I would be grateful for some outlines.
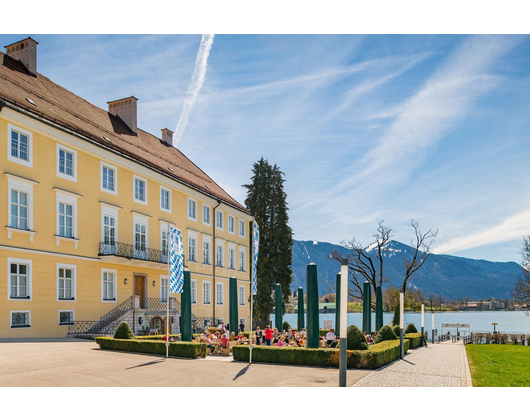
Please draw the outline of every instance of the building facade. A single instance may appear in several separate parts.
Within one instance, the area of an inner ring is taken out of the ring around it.
[[[199,330],[207,321],[213,325],[221,319],[228,323],[229,309],[229,277],[238,279],[238,310],[240,322],[250,326],[250,227],[252,218],[248,210],[225,192],[209,177],[172,145],[172,131],[163,128],[160,139],[138,128],[136,124],[137,98],[131,97],[108,102],[108,110],[96,107],[38,73],[36,68],[37,42],[29,38],[6,47],[6,53],[0,53],[0,160],[2,168],[0,179],[0,219],[6,224],[0,239],[0,337],[62,337],[73,331],[91,331],[96,334],[107,333],[124,319],[137,332],[149,328],[165,331],[167,303],[169,307],[172,332],[179,332],[180,294],[174,294],[168,299],[168,280],[167,257],[168,227],[172,225],[181,230],[184,244],[184,264],[191,274],[194,329]]]

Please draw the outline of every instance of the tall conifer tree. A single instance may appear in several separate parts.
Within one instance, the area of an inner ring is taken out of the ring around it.
[[[244,186],[247,190],[247,196],[245,204],[255,218],[260,228],[260,246],[258,260],[258,289],[255,301],[255,318],[258,322],[267,323],[271,312],[274,307],[273,291],[275,283],[280,283],[282,287],[282,299],[285,305],[290,295],[290,285],[292,281],[292,257],[293,237],[292,230],[288,225],[288,209],[283,185],[284,181],[284,175],[276,164],[272,166],[262,157],[258,162],[254,163],[253,170],[252,183]]]

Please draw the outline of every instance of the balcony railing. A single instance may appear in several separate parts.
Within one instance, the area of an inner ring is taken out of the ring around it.
[[[137,259],[160,263],[167,263],[167,254],[158,249],[147,248],[119,242],[109,242],[111,243],[99,242],[99,256],[113,256],[122,257],[130,259]]]

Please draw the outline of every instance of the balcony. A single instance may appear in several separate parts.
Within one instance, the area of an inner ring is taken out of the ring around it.
[[[161,265],[167,265],[167,254],[158,249],[147,248],[119,242],[109,242],[111,243],[100,242],[98,255],[103,260],[120,264],[149,266],[155,268],[161,268]]]

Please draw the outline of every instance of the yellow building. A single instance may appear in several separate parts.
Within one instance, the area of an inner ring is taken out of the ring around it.
[[[167,234],[169,224],[181,229],[184,245],[184,265],[191,273],[194,329],[199,330],[209,321],[213,326],[222,319],[227,324],[229,315],[229,277],[238,278],[238,312],[240,321],[249,326],[250,262],[250,213],[172,145],[172,131],[163,128],[161,139],[137,128],[137,98],[131,97],[108,102],[108,110],[98,108],[53,82],[36,71],[38,42],[28,38],[6,47],[6,53],[0,53],[0,198],[0,218],[6,225],[0,239],[0,291],[0,337],[59,337],[82,332],[97,334],[110,333],[120,321],[125,320],[138,332],[150,327],[164,331],[168,297],[167,262]],[[180,295],[172,294],[169,300],[173,333],[179,331]]]

